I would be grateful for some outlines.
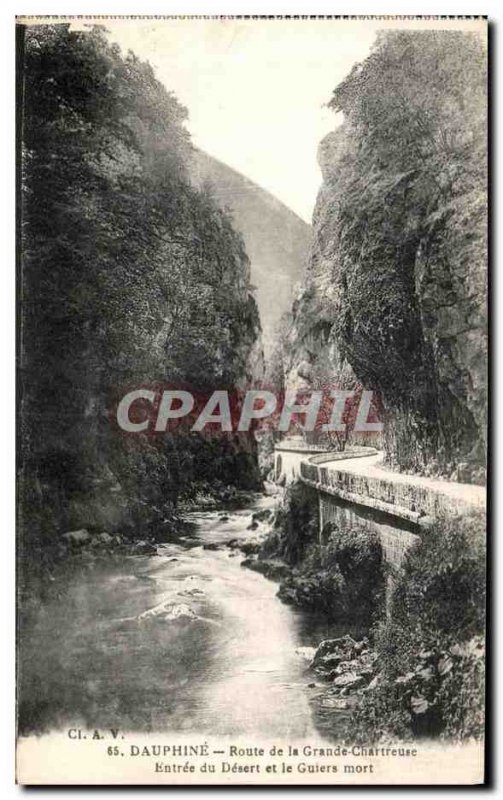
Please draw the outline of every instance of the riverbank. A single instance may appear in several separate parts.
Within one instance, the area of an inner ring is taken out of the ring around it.
[[[98,551],[82,548],[57,567],[49,591],[29,620],[24,620],[19,653],[19,713],[22,733],[45,732],[79,724],[93,728],[113,725],[127,731],[182,734],[271,737],[322,742],[325,738],[313,723],[305,661],[299,650],[326,636],[338,636],[337,626],[328,627],[322,619],[286,606],[277,598],[275,584],[240,566],[239,550],[226,546],[231,539],[254,539],[254,515],[274,505],[274,498],[256,494],[253,506],[241,509],[212,511],[199,510],[187,515],[187,531],[176,541],[159,542],[156,554]]]
[[[20,525],[23,529],[18,549],[19,577],[18,594],[21,614],[49,593],[55,576],[61,564],[70,564],[74,561],[91,563],[95,560],[113,555],[155,555],[159,542],[174,541],[190,533],[190,524],[186,517],[199,509],[212,510],[241,508],[253,503],[259,491],[241,489],[216,479],[212,481],[195,481],[189,490],[180,496],[176,504],[169,502],[155,504],[136,497],[133,502],[129,495],[120,498],[115,486],[110,491],[121,508],[135,508],[134,513],[124,515],[112,513],[108,525],[103,520],[100,525],[93,515],[94,501],[89,497],[87,503],[82,499],[76,519],[90,520],[74,527],[63,524],[67,514],[60,509],[59,518],[54,517],[49,511],[45,514],[41,513],[31,527],[27,520],[21,520]]]
[[[386,620],[378,589],[380,585],[378,551],[359,531],[333,531],[321,549],[309,513],[310,489],[295,487],[276,495],[255,493],[244,508],[188,509],[178,527],[155,538],[125,537],[82,529],[63,533],[64,553],[45,580],[45,591],[20,611],[19,624],[23,631],[23,651],[20,655],[23,705],[21,716],[37,729],[53,706],[63,714],[75,707],[79,713],[102,713],[88,695],[89,687],[100,686],[97,696],[120,726],[128,703],[132,705],[131,725],[143,726],[140,705],[146,701],[151,725],[171,725],[172,717],[156,713],[156,702],[178,704],[177,695],[188,673],[212,707],[223,709],[239,734],[245,713],[255,714],[241,694],[257,689],[246,682],[254,675],[264,681],[268,691],[280,691],[268,683],[280,662],[287,704],[284,708],[269,698],[279,717],[288,712],[296,719],[308,715],[310,724],[325,740],[353,742],[404,741],[419,737],[478,738],[483,732],[484,645],[483,639],[484,577],[482,517],[441,522],[409,560],[396,587],[393,614]],[[112,693],[119,705],[110,711],[106,697],[112,675],[118,686]],[[164,683],[157,671],[180,675],[181,684]],[[150,685],[153,675],[165,694],[153,698]],[[260,722],[275,728],[271,710],[264,710]],[[167,662],[158,650],[159,638],[170,653]],[[207,723],[204,716],[193,719],[194,729]],[[289,690],[295,693],[298,709],[290,706]],[[140,646],[140,667],[134,663]],[[230,625],[232,645],[226,637]]]
[[[379,680],[377,654],[370,649],[369,640],[365,634],[368,630],[360,614],[355,613],[352,620],[347,614],[343,620],[332,620],[332,625],[337,624],[338,629],[346,632],[333,638],[314,638],[311,645],[298,648],[297,652],[304,662],[305,689],[315,725],[328,739],[336,741],[351,741],[352,715],[364,693],[375,688]],[[328,622],[330,605],[322,596],[324,588],[315,587],[315,582],[303,574],[303,569],[289,565],[274,552],[274,526],[278,509],[266,508],[253,514],[249,529],[255,531],[252,537],[228,540],[225,546],[246,555],[240,566],[263,576],[278,585],[277,596],[285,605],[308,610],[315,616]],[[272,552],[271,557],[264,557]]]
[[[407,554],[400,569],[384,563],[379,541],[357,525],[333,524],[324,531],[324,544],[319,543],[316,501],[310,488],[299,483],[288,486],[269,527],[252,554],[246,553],[243,565],[279,583],[278,597],[294,607],[309,608],[347,625],[344,636],[321,642],[316,650],[306,651],[309,673],[316,678],[311,687],[316,691],[315,712],[327,707],[350,713],[343,735],[356,742],[438,738],[457,741],[484,736],[485,592],[485,515],[477,509],[459,514],[439,515]],[[382,588],[387,575],[393,588],[385,607]],[[359,637],[351,633],[350,625],[360,624]]]

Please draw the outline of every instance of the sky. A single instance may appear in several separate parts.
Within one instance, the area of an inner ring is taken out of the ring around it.
[[[326,107],[334,88],[348,73],[354,64],[368,56],[378,30],[389,26],[440,27],[460,26],[460,22],[392,22],[380,20],[296,20],[182,19],[110,19],[100,21],[108,29],[110,38],[118,43],[124,51],[131,49],[141,58],[150,62],[158,78],[188,108],[189,118],[187,125],[195,145],[232,167],[276,196],[307,222],[311,222],[312,212],[322,177],[316,158],[319,142],[343,120]]]

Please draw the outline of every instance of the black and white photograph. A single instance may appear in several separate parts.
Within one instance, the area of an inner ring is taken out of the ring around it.
[[[16,17],[17,234],[16,775],[21,785],[295,786],[478,785],[486,778],[486,650],[488,383],[488,22],[485,16],[123,16]]]

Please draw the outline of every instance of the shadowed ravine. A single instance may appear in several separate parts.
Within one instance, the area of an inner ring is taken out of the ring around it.
[[[163,731],[221,735],[249,734],[295,738],[316,737],[308,699],[306,663],[296,651],[299,646],[312,644],[339,631],[285,605],[276,597],[277,585],[257,573],[241,568],[242,554],[228,548],[206,550],[203,545],[224,543],[236,536],[253,535],[246,531],[250,518],[250,509],[223,515],[213,511],[190,514],[195,532],[180,542],[161,546],[158,556],[120,556],[90,563],[86,569],[58,575],[61,591],[44,605],[29,636],[23,636],[21,659],[22,699],[26,715],[41,731],[81,724],[90,727],[115,726],[134,731]],[[255,508],[271,503],[271,498],[260,498]]]

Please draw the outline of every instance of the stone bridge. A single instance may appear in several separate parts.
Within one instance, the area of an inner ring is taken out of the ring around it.
[[[326,544],[327,522],[357,523],[377,531],[381,542],[385,561],[399,568],[407,550],[439,515],[465,512],[475,509],[485,510],[486,496],[485,487],[470,485],[394,472],[384,468],[381,463],[381,455],[373,448],[356,448],[343,453],[328,452],[318,447],[309,446],[298,440],[284,440],[275,446],[275,481],[286,485],[297,478],[314,488],[318,494],[320,544]]]

